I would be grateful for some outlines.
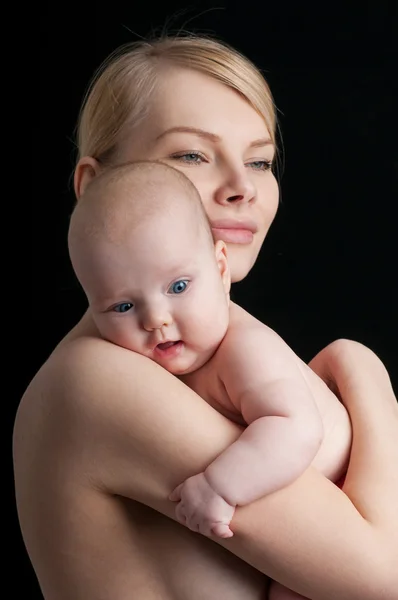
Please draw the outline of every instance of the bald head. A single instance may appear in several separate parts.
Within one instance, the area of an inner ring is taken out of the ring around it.
[[[119,236],[123,237],[124,230],[131,233],[131,229],[141,225],[158,214],[169,214],[182,211],[186,218],[191,214],[197,223],[201,221],[208,227],[207,220],[198,192],[192,182],[179,171],[162,163],[142,161],[109,168],[92,181],[78,202],[71,218],[69,233],[69,239],[82,232],[84,237],[97,234],[110,236],[116,244]]]
[[[143,161],[126,164],[106,169],[102,174],[94,178],[78,201],[71,218],[68,236],[69,255],[77,276],[80,280],[80,264],[83,256],[88,253],[96,242],[103,240],[115,245],[122,245],[126,239],[139,231],[143,233],[154,222],[163,221],[166,227],[161,229],[167,231],[167,220],[169,219],[192,232],[192,238],[199,234],[213,248],[213,240],[210,226],[198,192],[190,180],[179,171],[163,163]]]
[[[161,214],[180,215],[187,219],[187,226],[191,215],[195,223],[203,226],[211,233],[198,191],[188,178],[176,169],[162,163],[142,161],[109,168],[93,180],[79,200],[71,218],[69,233],[70,243],[77,236],[88,236],[105,235],[114,242],[122,241],[125,234],[130,234],[133,229],[144,224],[149,219]]]

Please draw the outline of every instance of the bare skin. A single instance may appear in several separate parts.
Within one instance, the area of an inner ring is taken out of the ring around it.
[[[170,499],[179,502],[176,509],[179,522],[205,535],[211,533],[230,538],[233,534],[229,527],[236,505],[243,506],[288,485],[311,464],[333,482],[339,481],[345,473],[348,463],[352,437],[350,421],[347,412],[334,394],[288,346],[277,334],[233,302],[229,306],[229,321],[228,330],[215,354],[199,369],[183,376],[182,380],[222,414],[247,427],[238,441],[215,459],[203,473],[196,475],[176,488]]]
[[[120,600],[138,598],[145,600],[189,598],[193,600],[205,598],[251,599],[264,598],[267,580],[262,574],[213,542],[188,530],[155,510],[162,507],[171,518],[175,505],[166,502],[164,493],[152,495],[155,511],[139,502],[141,493],[135,500],[113,494],[94,465],[96,458],[90,451],[82,461],[81,449],[94,424],[85,424],[74,430],[72,423],[67,427],[64,418],[73,408],[66,397],[60,399],[58,375],[74,377],[68,368],[64,370],[65,360],[74,362],[82,353],[88,358],[96,352],[97,334],[95,327],[87,315],[59,346],[27,390],[18,412],[14,438],[15,458],[15,472],[18,494],[18,506],[23,533],[37,573],[44,597],[49,600]],[[123,351],[122,370],[137,369],[135,362],[137,355],[129,351]],[[164,371],[172,395],[183,385]],[[140,463],[130,454],[132,480]],[[84,377],[97,377],[97,369],[85,369]],[[106,352],[112,354],[114,346],[106,343]],[[52,477],[49,472],[55,468],[61,477]],[[227,437],[235,435],[233,429],[227,428]],[[148,360],[147,365],[150,373],[153,364]],[[173,392],[173,382],[178,388]]]
[[[396,474],[398,410],[385,369],[377,358],[362,346],[343,341],[323,351],[311,364],[326,381],[333,381],[333,373],[353,419],[354,440],[345,488],[355,503],[317,472],[309,468],[294,484],[234,513],[234,538],[218,544],[173,522],[175,506],[167,498],[178,482],[200,470],[242,433],[240,427],[223,417],[172,376],[151,361],[99,339],[88,314],[55,351],[28,388],[18,412],[14,441],[15,470],[18,506],[23,534],[46,600],[158,598],[173,600],[177,598],[265,598],[266,578],[243,561],[312,599],[393,600],[397,579],[394,563],[398,533],[396,505],[398,486]],[[109,395],[109,375],[116,370],[121,385]],[[149,416],[153,409],[161,416],[161,424]],[[162,392],[167,384],[168,396],[166,411]],[[391,462],[385,461],[385,451],[391,456]],[[367,548],[363,554],[357,548]]]

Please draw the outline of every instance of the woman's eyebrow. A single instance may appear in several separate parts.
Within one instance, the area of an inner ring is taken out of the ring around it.
[[[177,126],[168,129],[157,136],[156,141],[172,133],[190,133],[209,140],[215,143],[221,142],[221,138],[216,134],[203,130],[203,129],[186,126]],[[259,147],[263,147],[269,145],[273,145],[272,140],[268,137],[255,140],[249,144],[249,148]]]
[[[165,136],[169,134],[178,132],[183,133],[189,133],[197,135],[197,136],[209,139],[213,142],[220,142],[221,138],[217,135],[198,128],[191,127],[185,126],[177,126],[168,129],[157,136],[156,140],[158,140]]]
[[[271,139],[269,138],[263,138],[255,140],[249,144],[249,148],[254,148],[267,146],[269,145],[273,145],[273,143]]]

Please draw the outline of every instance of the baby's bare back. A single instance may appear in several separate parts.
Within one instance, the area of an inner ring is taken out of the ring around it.
[[[255,374],[253,369],[267,371],[267,365],[277,357],[286,367],[286,373],[294,373],[300,388],[300,377],[304,378],[311,393],[322,420],[324,433],[321,447],[311,464],[334,482],[342,478],[347,469],[351,445],[351,426],[348,413],[337,397],[327,386],[293,351],[274,331],[235,304],[231,303],[229,332],[216,353],[206,365],[194,373],[184,376],[183,380],[211,405],[224,415],[242,425],[246,424],[239,409],[239,402],[230,397],[235,391],[229,380],[228,370],[224,366],[230,362],[230,352],[235,354],[234,365],[239,364],[235,356],[245,349],[244,339],[249,329],[253,341],[253,328],[258,330],[258,337],[255,337],[260,364],[253,365],[252,373],[245,366],[240,373],[234,372],[234,378],[250,384]],[[242,343],[228,343],[228,336],[233,329],[234,339],[238,338]],[[297,400],[293,396],[292,405]]]
[[[350,419],[345,408],[336,396],[318,376],[302,361],[291,351],[298,362],[303,375],[306,379],[311,390],[319,411],[321,415],[324,429],[324,435],[322,444],[312,464],[327,477],[335,482],[341,479],[344,475],[347,469],[351,446],[352,432]]]

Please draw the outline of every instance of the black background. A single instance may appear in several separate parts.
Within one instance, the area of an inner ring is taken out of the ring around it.
[[[154,4],[117,1],[103,5],[72,0],[38,7],[33,50],[38,57],[30,100],[36,107],[32,134],[32,179],[29,228],[30,238],[24,262],[31,268],[30,313],[24,332],[27,340],[13,391],[13,416],[25,387],[53,348],[84,311],[85,301],[74,279],[67,255],[66,234],[74,199],[71,178],[75,156],[73,138],[79,107],[89,80],[102,60],[118,45],[166,28],[170,33],[182,29],[213,34],[235,46],[260,66],[269,82],[278,108],[284,149],[280,209],[255,268],[245,281],[235,286],[234,299],[278,332],[305,361],[337,337],[351,338],[370,346],[386,364],[398,392],[397,311],[397,131],[396,124],[397,100],[392,91],[398,65],[392,50],[397,30],[396,1],[319,3],[277,2],[195,2],[186,7],[184,2],[162,2],[156,10]],[[17,541],[15,586],[23,584],[25,598],[41,598],[16,523],[14,537]]]

